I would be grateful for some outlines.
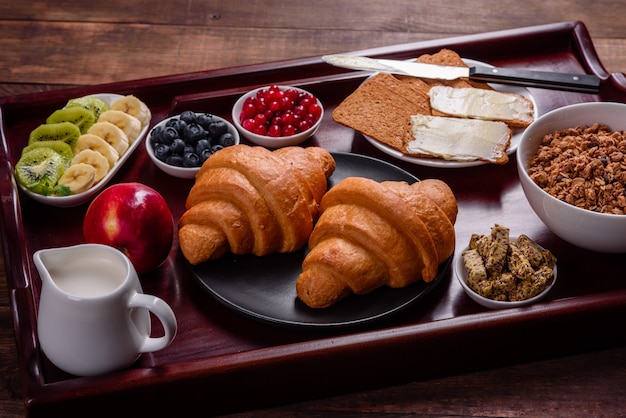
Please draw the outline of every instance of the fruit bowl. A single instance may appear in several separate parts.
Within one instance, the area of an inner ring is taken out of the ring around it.
[[[578,207],[555,197],[536,184],[531,178],[528,173],[531,158],[535,155],[544,136],[560,130],[593,125],[595,123],[606,124],[611,131],[619,131],[626,130],[626,104],[592,102],[566,106],[552,111],[540,117],[524,131],[517,152],[517,168],[522,188],[531,207],[544,224],[558,236],[572,244],[585,249],[608,253],[626,253],[626,214],[601,213],[585,208]]]
[[[306,91],[297,87],[280,85],[273,85],[255,89],[241,96],[234,105],[232,111],[232,120],[238,131],[251,142],[269,148],[277,148],[296,145],[303,142],[314,134],[320,126],[324,113],[323,107],[318,98]]]
[[[154,164],[164,172],[175,177],[187,179],[194,178],[203,162],[214,152],[224,147],[238,144],[240,139],[237,129],[228,121],[220,117],[211,114],[186,111],[180,114],[170,117],[162,121],[153,127],[145,142],[147,152]]]
[[[45,195],[33,192],[25,187],[17,180],[18,187],[27,195],[34,200],[51,206],[60,207],[72,207],[80,205],[89,201],[105,187],[111,179],[126,162],[147,134],[148,130],[149,124],[145,124],[140,130],[136,138],[108,171],[106,175],[97,183],[84,192],[73,194],[67,196]],[[110,106],[118,100],[123,98],[123,95],[108,93],[92,94],[86,97],[93,97],[101,100]]]
[[[500,301],[488,298],[481,295],[476,292],[467,284],[468,274],[467,270],[465,267],[462,254],[470,247],[465,247],[455,255],[454,266],[455,274],[459,283],[465,292],[472,300],[485,307],[491,309],[505,309],[525,306],[533,304],[543,299],[550,291],[556,282],[557,276],[557,266],[555,265],[553,269],[554,275],[552,280],[545,288],[542,292],[533,297],[524,300],[516,301]]]

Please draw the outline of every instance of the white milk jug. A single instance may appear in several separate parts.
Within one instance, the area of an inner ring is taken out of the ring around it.
[[[94,376],[130,366],[143,353],[161,350],[170,344],[174,338],[177,330],[176,318],[170,306],[158,297],[144,294],[136,272],[131,262],[123,253],[112,247],[98,244],[82,244],[70,247],[39,250],[34,255],[34,262],[42,281],[37,323],[39,341],[43,351],[50,361],[60,369],[78,376]],[[151,337],[150,311],[154,314],[163,325],[164,335],[159,337]]]

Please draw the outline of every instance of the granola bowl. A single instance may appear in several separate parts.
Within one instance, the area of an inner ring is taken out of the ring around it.
[[[594,102],[566,106],[547,113],[536,120],[523,133],[517,152],[517,167],[522,188],[531,207],[544,224],[559,237],[576,246],[589,250],[606,253],[626,253],[626,222],[624,189],[626,182],[626,134],[621,131],[626,131],[626,104]],[[554,154],[559,158],[553,163],[548,163],[547,158],[542,160],[543,172],[530,174],[528,170],[539,165],[533,161],[545,136],[565,130],[570,130],[569,135],[561,135],[560,144],[553,140],[554,148],[545,150],[545,155]],[[604,135],[600,139],[594,129],[582,130],[595,124],[606,125],[609,131],[614,133],[611,140],[605,140],[612,135]],[[602,208],[612,208],[614,213],[602,212]],[[570,145],[578,142],[579,137],[582,145]],[[532,178],[543,184],[541,188]]]
[[[505,301],[495,300],[481,295],[471,288],[468,284],[468,272],[464,265],[463,254],[470,247],[466,247],[456,254],[454,262],[454,268],[455,274],[459,283],[467,295],[475,302],[489,309],[504,309],[515,308],[530,305],[538,302],[545,298],[555,284],[557,277],[557,265],[553,266],[553,278],[540,293],[535,296],[523,300],[513,301]]]

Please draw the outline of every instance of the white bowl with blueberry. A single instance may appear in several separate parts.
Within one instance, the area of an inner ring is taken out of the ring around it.
[[[255,89],[241,96],[234,105],[232,111],[232,121],[242,135],[253,143],[269,148],[276,148],[300,144],[310,137],[318,130],[324,115],[323,107],[319,99],[309,92],[298,87],[277,85],[272,85]]]
[[[150,157],[156,166],[166,173],[176,177],[189,179],[194,178],[202,164],[214,153],[225,147],[236,145],[241,141],[236,128],[228,121],[218,116],[207,113],[199,113],[191,111],[185,111],[180,114],[167,118],[153,127],[146,140],[146,149]]]

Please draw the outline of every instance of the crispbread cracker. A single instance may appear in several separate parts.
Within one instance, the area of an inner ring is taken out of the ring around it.
[[[423,110],[419,113],[427,114],[431,111],[428,92],[430,87],[413,81],[419,79],[412,77],[413,80],[401,80],[393,75],[385,73],[381,73],[376,76],[379,82],[383,84],[386,88],[395,94],[401,96],[415,104]]]
[[[410,123],[410,115],[424,113],[425,103],[430,107],[429,102],[407,98],[406,89],[402,88],[399,81],[389,74],[380,73],[366,81],[340,104],[334,111],[332,116],[335,121],[347,126],[401,151],[412,138]],[[398,94],[399,90],[403,94]]]

